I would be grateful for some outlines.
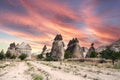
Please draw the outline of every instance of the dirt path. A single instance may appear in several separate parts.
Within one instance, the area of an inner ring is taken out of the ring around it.
[[[61,62],[54,62],[38,61],[30,61],[24,62],[26,61],[20,62],[15,62],[15,61],[9,64],[4,68],[2,69],[1,67],[0,74],[0,80],[33,80],[33,75],[35,75],[43,77],[43,80],[119,80],[120,78],[120,70],[109,68],[104,68],[102,67],[100,68],[96,66],[79,63],[74,62],[76,63],[63,62],[62,66],[60,63]],[[7,64],[2,64],[5,65]]]
[[[55,70],[54,68],[42,64],[39,64],[35,62],[30,62],[32,65],[34,65],[36,68],[39,68],[49,73],[48,74],[50,74],[50,75],[52,79],[50,79],[50,80],[89,80],[89,79],[85,79],[86,78],[80,77],[80,76],[76,76],[59,70]],[[49,79],[48,80],[49,80]]]
[[[0,77],[0,80],[31,80],[31,76],[26,74],[25,75],[25,70],[27,70],[29,68],[26,64],[25,62],[19,62],[18,65],[17,65],[9,70],[8,71],[7,73]]]

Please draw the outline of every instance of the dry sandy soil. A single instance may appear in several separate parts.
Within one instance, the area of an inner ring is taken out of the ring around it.
[[[94,64],[86,63],[84,62],[85,63],[75,62],[63,62],[61,65],[60,62],[54,62],[38,61],[19,61],[21,62],[15,61],[8,61],[10,62],[6,61],[8,62],[0,62],[0,80],[120,80],[120,71],[119,69],[105,68],[107,67],[103,64]]]

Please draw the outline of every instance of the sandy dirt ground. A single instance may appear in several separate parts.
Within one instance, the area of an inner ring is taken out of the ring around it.
[[[96,65],[92,65],[83,63],[75,62],[63,62],[61,65],[60,62],[54,62],[38,61],[24,61],[18,62],[12,61],[14,62],[5,62],[0,64],[0,80],[35,80],[34,77],[35,75],[40,76],[44,79],[42,80],[119,80],[120,78],[120,71],[119,69],[115,69],[103,67],[100,67]]]

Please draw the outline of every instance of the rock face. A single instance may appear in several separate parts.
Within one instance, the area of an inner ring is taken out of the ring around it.
[[[46,57],[46,52],[45,54],[47,47],[45,44],[42,50],[42,55],[45,59]]]
[[[94,44],[93,42],[91,45],[91,46],[88,51],[86,57],[88,57],[89,58],[92,52],[95,51]]]
[[[51,57],[55,57],[61,60],[65,59],[64,58],[64,52],[65,54],[64,45],[65,47],[63,40],[62,42],[63,38],[62,40],[62,36],[63,35],[59,34],[55,36],[57,37],[54,38],[54,42],[52,43],[51,56]]]
[[[9,46],[7,51],[11,53],[13,55],[17,55],[17,48],[14,42],[9,45],[11,46]]]
[[[88,50],[88,48],[86,47],[81,47],[81,51],[83,52],[83,57],[85,58],[87,54]]]
[[[7,51],[11,52],[10,53],[15,55],[18,56],[22,53],[24,53],[28,55],[28,59],[31,59],[31,51],[32,49],[30,45],[23,42],[24,43],[19,44],[21,45],[17,44],[17,46],[15,43],[11,43]]]
[[[120,51],[120,39],[114,42],[110,45],[109,44],[110,49],[115,51],[118,52]]]
[[[83,54],[82,49],[79,44],[79,42],[77,38],[72,38],[74,39],[70,40],[67,46],[66,53],[67,51],[71,53],[72,53],[72,57],[75,58],[83,58]]]
[[[101,52],[107,48],[106,46],[101,46],[97,48],[96,51],[96,52],[100,53]]]
[[[116,41],[109,45],[105,46],[101,46],[95,50],[99,53],[108,48],[106,47],[108,47],[112,50],[118,52],[120,51],[120,39]]]

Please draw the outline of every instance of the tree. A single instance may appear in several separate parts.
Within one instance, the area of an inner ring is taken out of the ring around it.
[[[19,57],[21,60],[25,60],[27,58],[27,54],[22,53]]]
[[[11,55],[10,51],[7,51],[5,55],[6,58],[10,59],[12,55]]]
[[[111,59],[112,61],[113,66],[115,61],[115,60],[120,59],[120,52],[116,52],[112,50],[109,48],[107,48],[107,49],[101,52],[101,57],[107,59]]]
[[[64,55],[65,59],[70,58],[72,57],[72,53],[68,51],[64,53],[66,54]]]
[[[94,58],[98,56],[98,53],[96,51],[92,51],[90,55],[90,58]]]
[[[0,60],[3,60],[5,57],[3,49],[0,53]]]

